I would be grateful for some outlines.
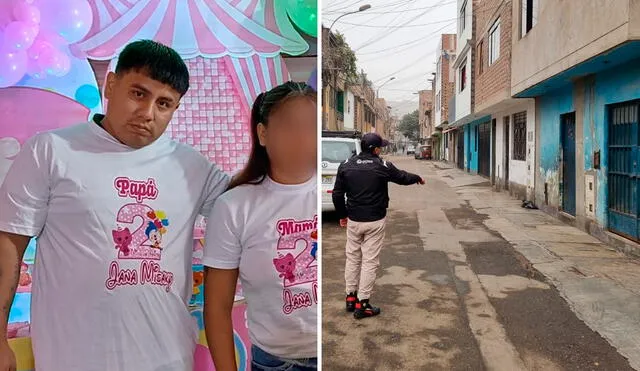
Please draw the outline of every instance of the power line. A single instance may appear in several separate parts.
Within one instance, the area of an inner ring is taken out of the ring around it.
[[[356,51],[356,52],[361,49],[376,42],[378,42],[392,34],[399,29],[395,27],[395,29],[389,32],[384,33],[384,35],[381,35],[376,38],[373,38],[363,44],[354,50]],[[404,25],[408,24],[418,18],[428,13],[434,9],[438,7],[439,6],[435,6],[413,17],[406,22],[405,21]],[[440,0],[440,6],[443,1],[445,0]]]
[[[440,32],[455,23],[452,22],[430,34],[421,37],[408,43],[402,44],[396,46],[391,48],[381,49],[375,51],[361,52],[357,53],[357,56],[365,55],[380,54],[386,54],[392,52],[396,54],[401,53],[405,51],[410,50],[416,46],[415,44],[421,43],[432,39],[441,35]]]
[[[400,11],[387,11],[383,12],[373,11],[367,11],[366,15],[375,14],[387,14],[401,12],[406,12],[422,10],[429,9],[436,7],[437,6],[431,6],[427,7],[415,8],[410,10],[404,11],[406,10]],[[337,11],[326,11],[328,12],[323,12],[323,17],[325,14],[329,14],[340,13]],[[451,2],[441,4],[442,6],[456,3],[458,1],[449,1]],[[378,7],[374,8],[378,10]]]

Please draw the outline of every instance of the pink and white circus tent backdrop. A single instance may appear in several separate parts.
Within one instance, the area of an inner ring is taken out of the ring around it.
[[[129,42],[145,38],[152,39],[173,47],[185,59],[191,73],[191,87],[166,134],[196,147],[226,171],[236,171],[245,164],[251,145],[247,131],[249,107],[258,94],[287,80],[290,76],[280,54],[299,55],[307,51],[308,45],[288,19],[286,8],[275,4],[275,0],[234,0],[222,1],[200,0],[89,0],[93,10],[93,25],[86,38],[73,46],[76,52],[94,60],[110,60],[108,69],[113,71],[119,53]]]

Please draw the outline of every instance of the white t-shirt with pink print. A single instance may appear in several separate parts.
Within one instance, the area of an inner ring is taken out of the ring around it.
[[[221,269],[239,269],[240,279],[247,304],[247,315],[250,338],[253,344],[276,356],[286,358],[308,358],[317,356],[317,317],[318,297],[317,274],[317,185],[315,176],[301,185],[282,185],[267,177],[260,185],[244,185],[233,189],[218,198],[208,219],[203,262],[205,266]]]
[[[0,189],[0,230],[21,235],[39,236],[33,277],[31,317],[33,349],[37,371],[177,371],[192,371],[197,331],[196,324],[188,309],[192,288],[193,227],[198,214],[208,215],[215,200],[227,187],[229,178],[193,148],[162,137],[150,145],[137,150],[123,145],[96,124],[92,122],[40,134],[27,141],[15,159]]]

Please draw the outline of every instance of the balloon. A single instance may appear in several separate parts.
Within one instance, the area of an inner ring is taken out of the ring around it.
[[[68,44],[72,44],[81,40],[86,36],[90,29],[93,21],[92,9],[87,0],[65,0],[63,4],[61,2],[48,0],[39,3],[41,15],[41,28],[54,31],[65,39]]]
[[[286,4],[289,17],[296,26],[308,35],[313,37],[317,37],[317,13],[318,9],[317,4],[317,0],[287,0]]]
[[[30,24],[23,22],[16,21],[8,24],[4,32],[4,49],[9,48],[15,50],[27,50],[33,43],[38,34],[39,28],[37,24]]]
[[[17,2],[13,9],[13,14],[16,20],[19,21],[32,24],[40,24],[40,12],[38,8],[25,2]]]
[[[70,60],[68,55],[52,47],[46,47],[40,54],[38,58],[38,65],[42,68],[49,74],[57,77],[61,77],[65,75],[69,72],[70,66]]]
[[[42,79],[46,77],[46,73],[45,69],[40,66],[37,59],[28,58],[26,72],[30,77],[37,79]]]
[[[0,88],[14,85],[22,79],[26,71],[27,61],[27,55],[25,51],[21,50],[8,50],[5,48],[0,51]]]

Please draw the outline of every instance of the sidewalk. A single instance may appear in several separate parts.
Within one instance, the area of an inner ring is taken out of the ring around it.
[[[489,229],[497,232],[528,260],[532,274],[538,272],[545,276],[558,290],[578,317],[602,336],[624,356],[628,358],[631,366],[640,370],[640,290],[640,261],[626,256],[579,229],[564,224],[557,219],[539,210],[524,209],[520,206],[521,201],[513,199],[506,193],[493,191],[485,178],[464,172],[447,163],[434,162],[429,165],[434,167],[438,176],[453,188],[474,208],[488,216],[484,223]]]

